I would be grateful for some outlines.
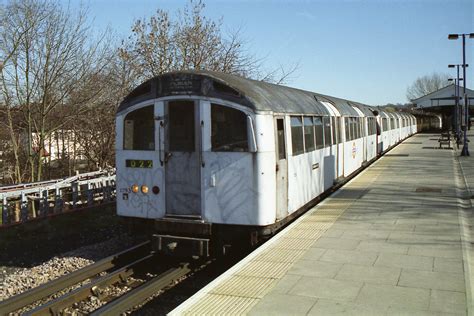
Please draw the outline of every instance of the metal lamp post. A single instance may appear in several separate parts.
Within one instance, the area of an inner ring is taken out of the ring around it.
[[[449,64],[448,67],[451,68],[457,67],[457,85],[455,79],[455,90],[456,100],[455,104],[456,108],[455,114],[457,118],[456,121],[456,133],[459,141],[461,135],[460,134],[460,127],[462,118],[461,116],[461,112],[459,108],[459,102],[460,98],[461,98],[459,89],[460,81],[463,81],[463,79],[459,77],[459,67],[463,67],[465,65],[461,64]],[[470,65],[466,64],[465,66],[466,68]]]
[[[454,120],[454,127],[456,138],[457,143],[459,144],[459,136],[460,132],[459,123],[458,102],[458,90],[457,85],[458,87],[459,81],[458,83],[459,78],[449,78],[448,81],[453,82],[454,82],[455,88],[455,98],[454,113],[454,117],[453,122]]]
[[[463,59],[463,75],[464,83],[463,88],[464,102],[463,100],[465,110],[464,121],[465,125],[464,128],[463,146],[461,156],[469,156],[467,136],[468,121],[469,117],[468,99],[466,95],[466,87],[467,83],[466,72],[466,67],[465,44],[465,39],[467,34],[470,38],[474,38],[474,33],[464,33],[462,34],[449,34],[448,37],[449,40],[457,40],[461,35],[462,37]]]

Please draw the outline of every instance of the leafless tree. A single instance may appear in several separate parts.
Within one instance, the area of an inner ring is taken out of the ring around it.
[[[2,32],[3,44],[0,48],[4,56],[13,51],[8,60],[4,63],[2,72],[3,100],[9,109],[22,106],[26,127],[28,159],[30,167],[30,179],[34,181],[42,178],[44,144],[48,134],[69,124],[88,100],[90,94],[85,98],[75,95],[76,99],[70,99],[74,92],[89,84],[88,80],[94,79],[93,75],[101,72],[108,59],[105,34],[94,39],[87,20],[87,10],[81,9],[73,14],[69,9],[64,10],[59,3],[48,0],[12,0],[4,9],[4,13],[9,19],[3,23]],[[62,111],[65,115],[58,119],[57,108],[69,104],[74,110],[74,115]],[[16,38],[11,35],[19,34]]]
[[[217,21],[212,20],[203,14],[205,6],[203,2],[190,0],[184,8],[177,12],[177,16],[174,20],[167,11],[157,10],[156,14],[147,20],[136,20],[132,28],[132,33],[128,39],[121,47],[121,57],[132,66],[137,74],[140,81],[171,71],[184,70],[201,70],[218,71],[240,75],[251,78],[279,83],[285,82],[297,69],[297,65],[291,65],[288,69],[282,66],[277,69],[269,71],[263,71],[264,58],[258,58],[247,51],[247,44],[242,38],[240,29],[233,31],[223,32],[222,18]]]
[[[136,85],[149,78],[166,72],[190,69],[220,71],[280,84],[286,82],[297,69],[297,64],[266,71],[264,65],[265,58],[258,58],[247,51],[248,44],[242,38],[240,29],[224,32],[222,19],[212,20],[204,15],[204,3],[199,0],[190,0],[184,8],[171,17],[167,11],[159,10],[150,19],[134,21],[130,38],[113,47],[108,31],[97,35],[91,32],[87,9],[82,7],[74,12],[57,0],[10,0],[4,5],[0,5],[0,117],[0,132],[8,151],[3,157],[7,157],[12,165],[10,174],[13,182],[34,181],[41,180],[49,162],[44,158],[46,143],[53,142],[62,149],[60,165],[66,167],[69,174],[75,166],[76,148],[81,148],[91,167],[106,167],[114,163],[115,122],[115,111],[118,104]],[[74,150],[70,151],[64,139],[73,141]]]
[[[92,87],[84,86],[82,90],[76,91],[78,95],[87,95],[97,89],[102,93],[93,93],[94,96],[88,104],[85,112],[76,116],[73,126],[76,134],[77,144],[83,151],[91,167],[95,167],[106,168],[114,165],[115,161],[115,114],[117,106],[122,100],[132,89],[134,85],[133,76],[133,72],[119,56],[110,60],[107,66],[94,80],[90,80]]]
[[[432,73],[431,75],[426,75],[418,78],[408,87],[407,92],[407,100],[413,100],[433,92],[438,90],[450,84],[448,83],[449,74]]]

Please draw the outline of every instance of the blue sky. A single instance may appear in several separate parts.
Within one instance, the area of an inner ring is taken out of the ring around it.
[[[288,85],[298,88],[350,99],[373,105],[390,103],[406,103],[406,88],[418,77],[435,72],[442,72],[455,75],[454,70],[447,68],[448,63],[462,63],[462,41],[447,41],[448,33],[465,33],[474,32],[474,5],[472,0],[332,0],[296,0],[292,1],[274,0],[206,0],[205,15],[217,19],[222,16],[224,27],[229,30],[242,29],[242,36],[248,43],[249,51],[260,57],[266,57],[266,65],[269,69],[297,62],[300,66]],[[130,35],[130,27],[135,19],[149,17],[159,8],[173,12],[183,7],[186,1],[170,0],[90,0],[85,2],[89,7],[96,29],[102,29],[109,25],[120,38]],[[474,39],[467,39],[467,62],[474,64]],[[474,66],[467,73],[468,87],[474,87]],[[73,6],[79,2],[72,1]]]

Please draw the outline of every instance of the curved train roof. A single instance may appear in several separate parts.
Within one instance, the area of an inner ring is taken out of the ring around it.
[[[343,116],[359,116],[357,112],[353,107],[358,107],[366,116],[373,116],[372,112],[369,107],[360,103],[329,96],[312,92],[245,78],[239,76],[219,72],[199,71],[181,71],[161,75],[146,81],[131,92],[120,105],[117,112],[121,112],[134,105],[143,101],[167,96],[180,95],[199,95],[227,100],[241,104],[250,108],[255,111],[264,112],[328,115],[330,114],[323,102],[328,102],[334,105]]]

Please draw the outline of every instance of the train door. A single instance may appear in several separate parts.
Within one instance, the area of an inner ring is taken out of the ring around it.
[[[165,166],[166,202],[166,213],[168,216],[191,217],[201,217],[201,135],[199,102],[191,100],[173,100],[165,103],[165,136],[164,153],[162,159]]]
[[[276,167],[276,204],[277,208],[276,213],[277,220],[286,217],[288,213],[288,167],[286,145],[285,141],[286,137],[284,119],[283,117],[276,117],[275,120],[276,132],[275,136]]]

